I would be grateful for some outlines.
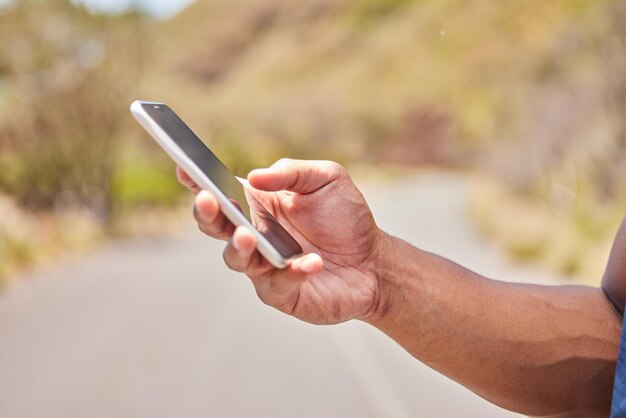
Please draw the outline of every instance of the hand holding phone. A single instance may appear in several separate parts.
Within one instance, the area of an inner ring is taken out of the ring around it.
[[[201,192],[196,196],[197,220],[200,228],[213,238],[231,239],[224,252],[224,260],[231,269],[245,273],[251,278],[259,297],[267,304],[305,321],[317,324],[333,324],[356,318],[364,318],[373,313],[378,289],[377,279],[378,259],[384,259],[389,236],[379,230],[363,197],[343,168],[335,163],[324,161],[280,160],[269,168],[253,170],[247,177],[249,183],[261,193],[259,200],[264,203],[273,202],[276,216],[301,243],[307,255],[296,259],[286,270],[273,269],[254,249],[254,237],[243,227],[233,228],[217,210],[219,204],[211,194]],[[179,180],[192,191],[197,191],[197,186],[179,169]]]
[[[378,229],[367,204],[345,169],[338,164],[328,161],[303,161],[283,159],[266,169],[252,170],[247,179],[251,187],[246,191],[298,242],[306,255],[294,257],[286,268],[278,268],[260,253],[258,234],[250,226],[234,223],[224,210],[223,201],[211,189],[196,181],[198,176],[188,172],[187,168],[179,164],[178,176],[181,182],[196,194],[195,213],[200,229],[212,237],[229,241],[224,253],[224,259],[228,266],[249,276],[260,299],[270,306],[308,322],[319,324],[337,323],[356,318],[364,318],[374,311],[378,292],[376,262],[389,237]]]

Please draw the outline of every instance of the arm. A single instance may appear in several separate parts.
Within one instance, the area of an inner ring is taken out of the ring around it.
[[[421,251],[397,239],[389,237],[378,258],[378,268],[381,297],[375,314],[365,320],[394,339],[415,357],[485,398],[505,408],[529,415],[546,416],[568,413],[562,416],[608,416],[620,333],[621,320],[600,289],[580,286],[542,286],[505,283],[486,279],[438,256]]]
[[[356,319],[368,322],[387,334],[418,359],[494,403],[518,412],[540,416],[607,416],[619,341],[621,319],[601,289],[579,286],[536,286],[506,283],[486,279],[443,258],[425,252],[386,234],[377,227],[365,201],[345,170],[335,163],[282,160],[268,169],[254,171],[247,176],[256,196],[300,243],[308,254],[284,270],[273,269],[255,250],[254,236],[244,228],[234,228],[221,214],[216,200],[206,192],[200,192],[185,173],[178,170],[179,180],[197,194],[194,213],[201,230],[212,237],[229,240],[223,255],[228,266],[249,276],[261,300],[267,304],[305,321],[318,324],[330,324]]]

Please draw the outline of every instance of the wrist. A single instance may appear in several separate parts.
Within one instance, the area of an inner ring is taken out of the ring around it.
[[[375,299],[371,308],[362,320],[380,329],[389,327],[401,321],[399,317],[408,303],[408,298],[415,302],[415,291],[419,292],[420,286],[416,286],[420,275],[417,269],[420,250],[400,239],[392,236],[380,230],[376,249],[372,255],[370,269],[371,273],[376,280],[377,290]]]

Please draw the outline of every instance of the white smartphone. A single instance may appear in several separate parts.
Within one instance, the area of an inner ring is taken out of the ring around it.
[[[275,267],[284,268],[295,258],[302,254],[302,248],[297,242],[229,170],[224,165],[178,116],[166,105],[162,103],[136,101],[131,104],[131,112],[142,126],[183,170],[194,180],[199,187],[212,193],[218,200],[222,213],[236,226],[244,225],[257,237],[257,250]]]

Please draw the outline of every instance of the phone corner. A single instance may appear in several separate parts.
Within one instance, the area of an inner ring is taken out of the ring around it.
[[[130,104],[129,109],[131,113],[136,114],[141,108],[141,101],[139,100],[135,100]]]

